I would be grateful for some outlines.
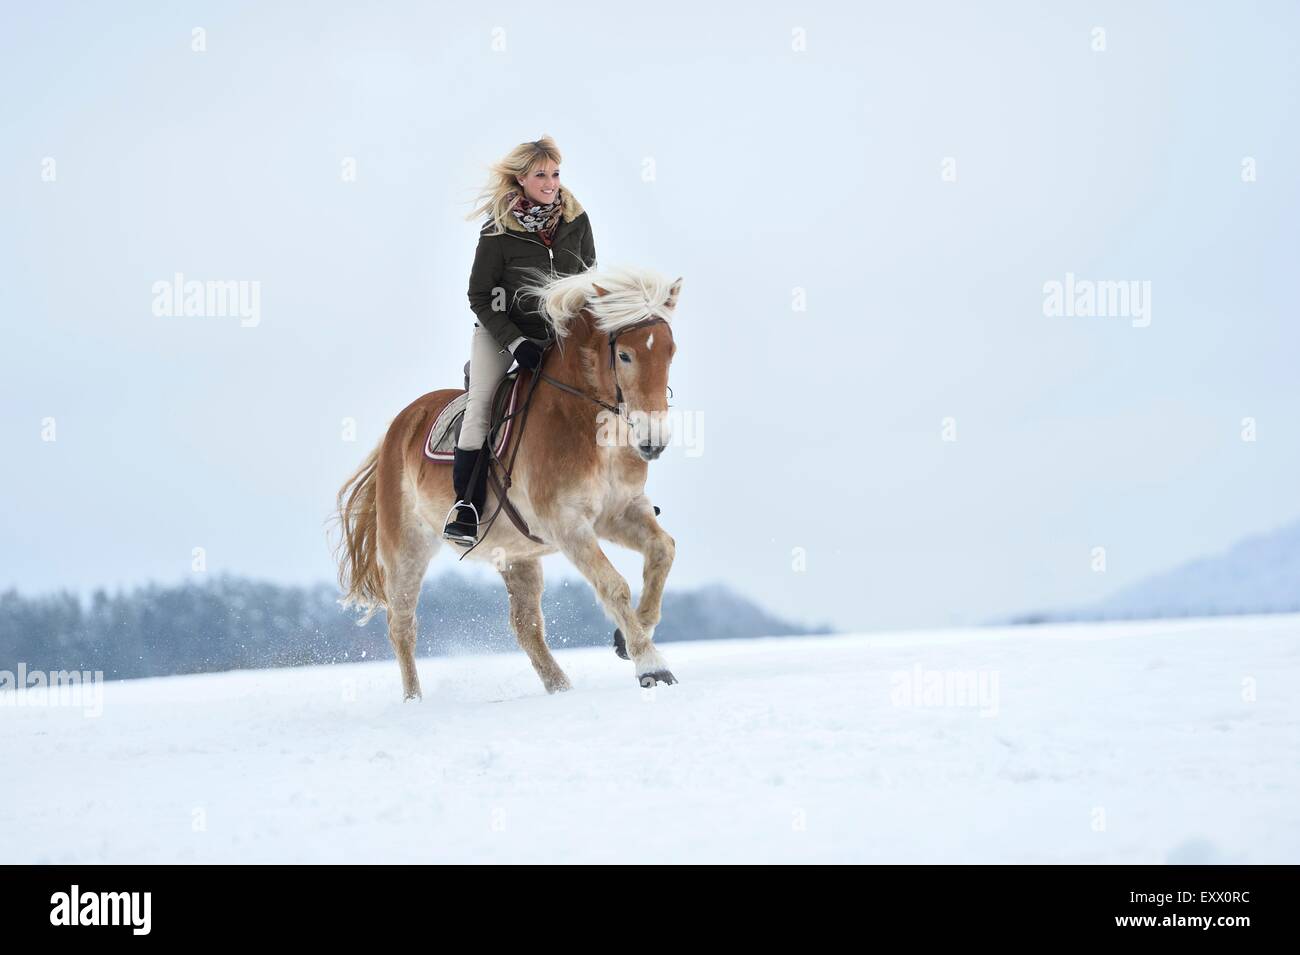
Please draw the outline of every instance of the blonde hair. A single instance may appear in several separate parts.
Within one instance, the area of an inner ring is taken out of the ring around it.
[[[506,221],[512,201],[511,193],[518,193],[522,191],[517,179],[527,176],[535,167],[548,160],[560,165],[561,154],[555,142],[547,135],[538,140],[519,144],[502,159],[489,167],[489,181],[475,199],[476,207],[466,216],[467,220],[476,219],[485,214],[489,216],[493,227],[491,234],[500,234],[506,230]],[[564,191],[562,186],[558,198],[563,199]]]

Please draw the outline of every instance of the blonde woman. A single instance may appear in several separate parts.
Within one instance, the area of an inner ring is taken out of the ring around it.
[[[530,277],[527,270],[541,268],[556,276],[578,273],[596,265],[596,255],[589,217],[560,180],[561,153],[551,138],[520,144],[491,168],[490,179],[469,219],[486,214],[488,218],[480,232],[468,290],[469,304],[476,317],[471,341],[470,376],[466,409],[454,455],[453,482],[457,500],[448,514],[443,537],[465,545],[475,544],[484,503],[488,460],[479,461],[487,436],[493,393],[514,360],[522,367],[535,369],[552,334],[533,301],[525,301],[517,292]]]

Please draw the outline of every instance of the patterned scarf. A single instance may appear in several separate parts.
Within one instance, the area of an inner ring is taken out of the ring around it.
[[[553,202],[543,205],[536,204],[522,192],[512,193],[516,197],[509,211],[528,232],[536,233],[545,246],[550,246],[554,238],[556,230],[562,219],[564,194],[562,188]]]

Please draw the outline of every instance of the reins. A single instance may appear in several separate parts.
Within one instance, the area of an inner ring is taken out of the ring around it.
[[[510,464],[503,465],[492,444],[490,430],[485,443],[488,461],[487,480],[498,498],[496,507],[486,524],[479,532],[477,540],[461,554],[458,560],[462,560],[486,539],[488,533],[503,509],[507,508],[507,514],[520,532],[534,542],[542,544],[546,542],[532,534],[522,517],[508,501],[508,490],[516,457],[522,442],[534,392],[540,379],[540,370],[549,352],[549,347],[543,351],[542,359],[530,383],[522,408],[503,417],[501,424],[516,414],[521,414],[518,436],[510,453]],[[472,493],[483,456],[481,455],[470,477],[469,486]],[[498,479],[493,469],[494,464],[503,468],[504,479]]]

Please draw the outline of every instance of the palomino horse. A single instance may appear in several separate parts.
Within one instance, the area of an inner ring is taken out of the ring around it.
[[[562,552],[590,582],[606,614],[620,629],[641,686],[676,682],[651,638],[661,615],[662,594],[675,554],[675,540],[661,527],[644,492],[649,462],[666,446],[668,373],[676,349],[670,325],[681,284],[645,269],[603,269],[565,277],[524,289],[539,299],[557,340],[545,353],[539,382],[526,378],[519,387],[534,385],[524,427],[514,427],[501,461],[514,461],[506,494],[538,542],[524,535],[511,521],[494,521],[466,556],[494,563],[509,593],[511,627],[549,693],[572,686],[547,646],[541,607],[543,555]],[[440,389],[415,400],[391,422],[381,442],[343,486],[338,495],[338,517],[343,533],[338,549],[342,603],[368,610],[362,623],[381,608],[387,612],[388,635],[399,661],[406,700],[422,695],[415,665],[417,599],[429,561],[443,544],[442,523],[455,498],[450,466],[425,457],[424,441],[439,411],[460,392]],[[638,606],[632,607],[630,587],[601,550],[601,538],[628,547],[643,555],[643,588]],[[486,514],[493,514],[499,498],[490,484]]]

